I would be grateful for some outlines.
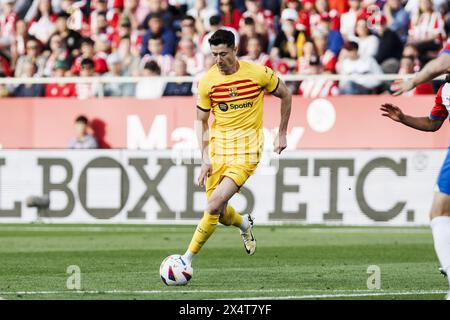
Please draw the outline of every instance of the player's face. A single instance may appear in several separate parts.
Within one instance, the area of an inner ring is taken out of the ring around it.
[[[215,62],[218,67],[220,72],[224,74],[229,74],[233,73],[234,69],[236,66],[237,60],[236,56],[237,50],[236,48],[231,48],[224,44],[220,44],[218,45],[211,45],[211,52]]]

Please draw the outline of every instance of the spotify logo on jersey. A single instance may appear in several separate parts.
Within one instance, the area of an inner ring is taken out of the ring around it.
[[[228,105],[225,103],[219,103],[219,104],[218,106],[221,111],[226,112],[228,109]]]

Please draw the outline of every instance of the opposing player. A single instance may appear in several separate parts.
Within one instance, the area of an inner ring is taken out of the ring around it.
[[[430,213],[431,225],[435,250],[441,266],[440,271],[445,275],[450,275],[450,147],[441,169],[437,181],[437,185]],[[440,88],[435,99],[435,104],[428,117],[415,117],[404,114],[400,108],[390,103],[383,104],[380,109],[383,112],[382,115],[415,129],[423,131],[438,131],[449,115],[450,105],[450,83],[446,82]],[[450,290],[447,296],[448,301],[450,298]],[[448,276],[449,282],[450,286],[450,279]]]
[[[429,81],[435,78],[440,75],[450,72],[450,43],[447,43],[446,47],[441,51],[439,56],[429,62],[411,79],[401,81],[397,84],[393,95],[397,96],[409,91],[413,89],[418,85]]]
[[[256,247],[256,240],[252,230],[253,220],[250,215],[241,216],[227,203],[253,173],[259,163],[263,142],[262,124],[263,120],[263,99],[266,91],[281,99],[281,119],[278,133],[274,141],[274,151],[279,154],[286,148],[286,136],[291,107],[291,95],[285,85],[270,68],[248,62],[238,60],[236,55],[237,51],[233,33],[226,30],[217,30],[209,40],[211,51],[216,64],[199,80],[197,108],[197,133],[202,153],[202,163],[198,182],[199,186],[206,186],[207,205],[204,214],[195,231],[187,251],[183,257],[189,264],[208,239],[214,232],[218,223],[228,226],[232,225],[240,229],[246,252],[250,255],[254,254]],[[215,117],[210,129],[208,121],[211,111]]]

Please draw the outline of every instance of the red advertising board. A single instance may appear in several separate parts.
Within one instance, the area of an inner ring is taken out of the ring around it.
[[[196,102],[194,97],[169,97],[156,100],[142,100],[130,98],[109,98],[84,100],[68,99],[17,98],[0,100],[0,144],[2,148],[65,148],[74,133],[73,120],[80,114],[84,114],[91,120],[94,131],[102,147],[119,148],[163,149],[172,147],[179,141],[192,139],[196,110]],[[381,96],[347,96],[324,99],[306,99],[294,96],[289,129],[291,149],[378,148],[448,148],[448,126],[444,124],[439,132],[431,133],[420,132],[406,127],[381,116],[379,108],[382,103],[391,102],[401,107],[405,113],[427,117],[434,103],[434,96],[399,97]],[[264,120],[264,127],[271,130],[278,126],[280,117],[279,99],[268,96],[265,101]]]

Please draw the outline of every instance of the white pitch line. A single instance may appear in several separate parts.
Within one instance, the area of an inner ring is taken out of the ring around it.
[[[366,233],[371,234],[371,233],[375,234],[379,233],[396,234],[431,234],[431,231],[428,229],[425,230],[421,229],[385,229],[387,228],[380,229],[376,228],[372,229],[366,229],[362,228],[356,229],[329,229],[314,228],[307,230],[307,232],[316,233]]]
[[[221,300],[282,300],[303,299],[340,298],[363,297],[390,296],[399,296],[416,295],[439,294],[446,294],[448,291],[411,291],[407,292],[383,292],[365,293],[331,294],[305,295],[297,295],[277,297],[269,297],[265,296],[261,297],[246,297],[236,298],[218,299]]]
[[[28,291],[6,292],[0,292],[1,295],[46,295],[69,294],[132,294],[137,295],[141,294],[146,295],[154,295],[168,293],[189,293],[193,294],[200,293],[263,293],[286,292],[305,292],[309,291],[316,292],[335,292],[335,294],[327,293],[328,294],[305,295],[295,295],[280,297],[254,297],[232,298],[233,299],[248,299],[252,300],[265,299],[302,299],[325,298],[353,297],[376,296],[402,295],[427,294],[435,294],[448,293],[445,291],[419,291],[385,292],[373,292],[373,290],[331,290],[309,289],[265,289],[267,290],[257,289],[253,290],[249,289],[250,290],[143,290],[139,291],[127,290],[103,290],[54,291]]]

